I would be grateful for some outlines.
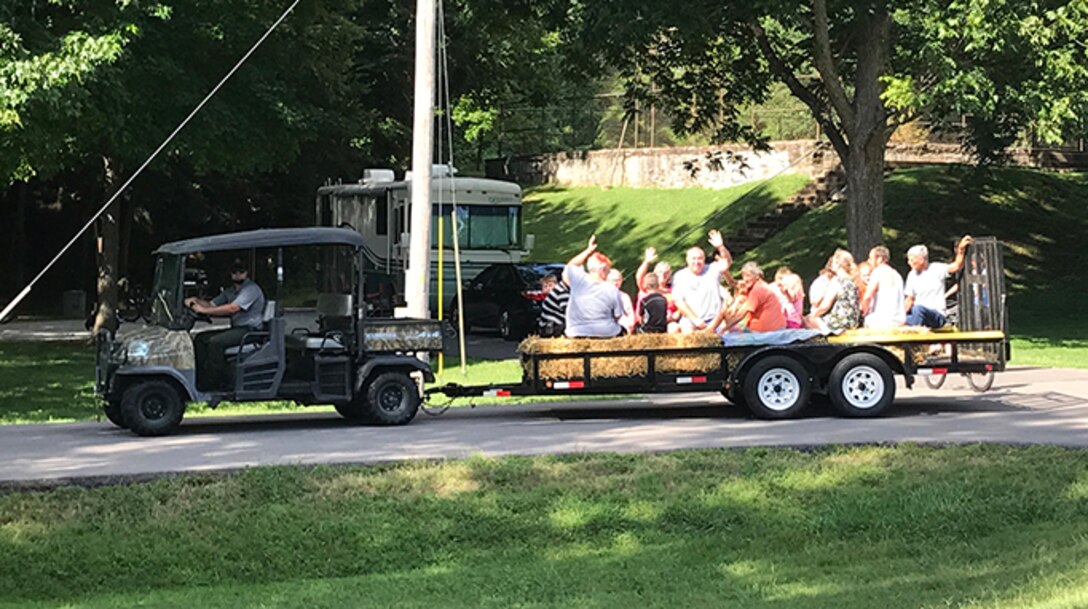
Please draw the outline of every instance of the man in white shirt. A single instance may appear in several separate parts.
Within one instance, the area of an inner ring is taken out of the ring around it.
[[[956,273],[963,267],[966,247],[972,242],[972,238],[968,235],[960,239],[956,246],[956,255],[953,263],[929,262],[927,246],[923,245],[915,245],[907,251],[907,260],[911,270],[907,276],[904,293],[905,297],[906,325],[941,328],[947,323],[946,312],[945,284],[947,277]]]
[[[565,335],[571,338],[607,338],[621,335],[622,329],[617,320],[624,314],[623,303],[618,289],[606,280],[611,269],[611,261],[597,250],[595,235],[589,238],[587,247],[568,262],[563,272],[563,279],[570,287],[570,296],[567,308]]]
[[[889,265],[890,253],[886,246],[878,246],[870,249],[868,261],[873,269],[861,302],[862,310],[865,314],[864,327],[886,329],[903,325],[905,321],[904,296],[904,283],[902,277]]]
[[[698,246],[690,248],[686,255],[686,267],[673,274],[672,296],[681,317],[678,326],[681,332],[688,333],[707,328],[715,319],[722,307],[721,282],[724,274],[728,272],[732,259],[719,231],[713,230],[708,232],[709,242],[719,254],[719,259],[707,265],[705,252]]]

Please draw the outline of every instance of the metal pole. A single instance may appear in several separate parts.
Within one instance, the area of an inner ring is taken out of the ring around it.
[[[443,229],[444,215],[439,214],[437,220],[438,259],[437,278],[437,286],[438,300],[437,304],[438,312],[438,318],[441,323],[444,319],[444,267],[444,233]],[[440,350],[438,356],[438,373],[441,374],[444,370],[444,355]]]
[[[451,214],[451,224],[454,249],[454,257],[457,301],[459,349],[460,365],[462,375],[467,374],[465,351],[465,336],[462,275],[461,272],[459,242],[459,227],[457,221],[457,213],[456,204],[454,204]]]
[[[409,258],[405,281],[405,291],[408,316],[419,318],[429,318],[429,262],[428,258],[430,247],[432,151],[435,87],[435,0],[417,0],[415,55],[415,76],[413,134]]]

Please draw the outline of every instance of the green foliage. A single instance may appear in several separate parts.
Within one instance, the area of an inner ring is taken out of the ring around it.
[[[141,484],[0,494],[0,607],[362,607],[626,607],[867,608],[882,603],[904,609],[971,606],[980,609],[1083,606],[1088,600],[1088,453],[1082,450],[988,446],[932,448],[910,446],[834,448],[810,452],[780,449],[678,451],[666,454],[488,458],[369,467],[256,468],[226,475],[187,475]]]

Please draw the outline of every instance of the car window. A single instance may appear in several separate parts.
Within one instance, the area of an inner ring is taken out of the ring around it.
[[[530,286],[539,285],[540,279],[549,274],[553,274],[560,278],[563,270],[563,265],[555,264],[532,264],[518,266],[517,269],[523,283]]]
[[[497,288],[504,287],[512,287],[516,285],[517,278],[515,276],[513,268],[509,266],[502,266],[497,268],[496,272],[492,280],[492,286]]]
[[[498,267],[492,266],[486,268],[477,275],[472,281],[472,285],[479,285],[486,287],[490,285],[492,280],[496,274]]]

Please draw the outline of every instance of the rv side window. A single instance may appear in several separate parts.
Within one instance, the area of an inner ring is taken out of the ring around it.
[[[376,234],[380,236],[388,235],[388,215],[389,199],[387,194],[370,200],[376,207]]]

